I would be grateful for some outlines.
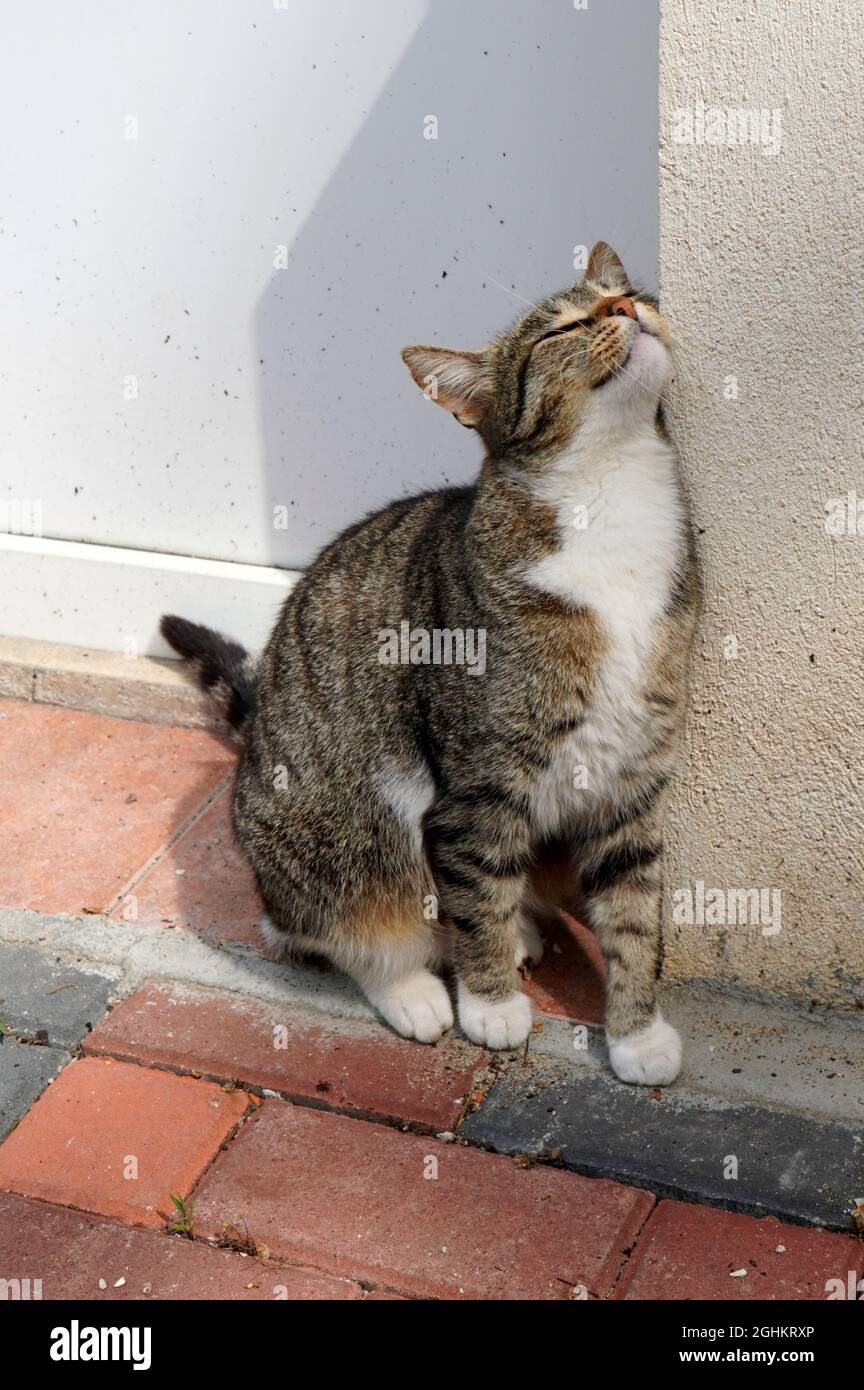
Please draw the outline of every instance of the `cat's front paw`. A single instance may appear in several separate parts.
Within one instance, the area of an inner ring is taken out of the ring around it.
[[[679,1074],[682,1057],[682,1045],[680,1036],[674,1027],[665,1021],[659,1011],[652,1022],[645,1028],[618,1039],[607,1038],[611,1065],[615,1073],[622,1081],[645,1085],[669,1085]]]
[[[442,980],[427,970],[421,970],[397,982],[374,989],[367,989],[367,996],[386,1021],[402,1036],[426,1043],[436,1042],[455,1023],[449,994]]]
[[[516,1048],[525,1042],[531,1031],[532,1023],[531,1003],[526,995],[517,991],[501,1000],[489,1000],[471,993],[460,980],[457,987],[457,1004],[459,1020],[462,1030],[471,1041],[492,1049]]]

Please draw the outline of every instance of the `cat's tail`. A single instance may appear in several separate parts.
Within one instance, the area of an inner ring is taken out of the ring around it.
[[[236,729],[240,729],[254,711],[256,699],[256,674],[253,660],[241,645],[204,626],[174,615],[166,615],[161,618],[160,630],[167,643],[189,663],[201,688],[214,698],[228,722]]]

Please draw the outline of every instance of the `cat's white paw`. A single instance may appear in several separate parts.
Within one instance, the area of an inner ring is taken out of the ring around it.
[[[490,1001],[471,993],[460,980],[457,986],[457,1001],[459,1020],[462,1030],[471,1041],[493,1049],[515,1048],[523,1044],[531,1032],[532,1022],[532,1012],[530,1000],[522,992],[515,992],[503,1000]]]
[[[453,1026],[454,1018],[450,997],[443,981],[429,971],[421,970],[396,982],[367,991],[368,998],[383,1017],[401,1036],[432,1044]]]
[[[515,962],[517,969],[528,968],[536,966],[541,962],[544,951],[543,941],[537,927],[531,918],[520,913],[517,925],[518,930],[517,945],[515,951]]]
[[[622,1081],[645,1085],[665,1085],[673,1082],[680,1072],[682,1056],[682,1045],[680,1036],[674,1027],[665,1021],[659,1011],[652,1022],[645,1028],[619,1039],[608,1039],[609,1056],[613,1070]]]

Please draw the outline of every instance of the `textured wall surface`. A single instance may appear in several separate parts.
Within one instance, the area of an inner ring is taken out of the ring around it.
[[[674,808],[666,924],[668,975],[712,976],[846,1006],[864,1008],[864,808],[861,795],[864,770],[864,502],[859,535],[850,490],[864,499],[862,331],[862,63],[864,10],[843,0],[663,0],[660,51],[660,289],[681,343],[669,414],[690,484],[706,585],[705,611],[696,655],[686,763]],[[708,888],[769,888],[782,892],[781,930],[761,922],[674,923],[675,891],[700,882]],[[754,143],[698,143],[699,102],[714,107],[780,112],[779,148],[773,116]],[[844,534],[829,534],[827,517],[838,518]]]

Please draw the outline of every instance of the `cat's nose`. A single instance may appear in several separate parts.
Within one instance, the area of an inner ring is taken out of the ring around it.
[[[637,319],[637,315],[635,305],[633,299],[624,295],[610,303],[607,310],[608,316],[625,316],[635,320]]]

